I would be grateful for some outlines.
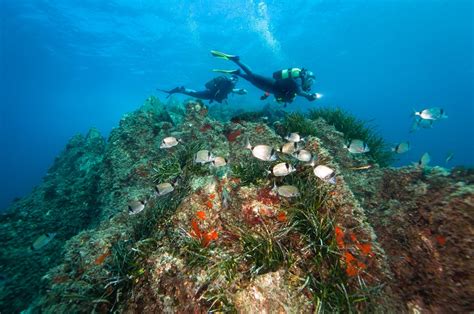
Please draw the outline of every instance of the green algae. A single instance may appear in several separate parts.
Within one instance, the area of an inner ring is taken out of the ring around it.
[[[228,292],[222,288],[212,288],[207,290],[201,298],[208,304],[208,308],[207,312],[210,313],[234,313],[232,314],[238,313],[234,305],[228,296]]]
[[[153,166],[153,170],[152,179],[154,183],[163,183],[172,181],[176,179],[181,173],[181,169],[180,164],[178,158],[173,158],[164,159],[160,160],[160,162]]]
[[[251,264],[250,274],[255,275],[259,275],[277,270],[284,265],[288,266],[291,262],[291,258],[288,249],[285,245],[284,240],[286,236],[286,232],[282,231],[271,231],[263,225],[262,230],[256,230],[251,232],[247,231],[241,231],[240,238],[241,243],[245,260]]]
[[[192,268],[197,267],[203,267],[207,266],[210,262],[211,255],[212,253],[209,247],[204,247],[199,239],[189,236],[185,236],[183,242],[180,247],[181,252],[184,256],[187,266]]]
[[[311,122],[311,121],[306,118],[304,114],[300,113],[290,113],[285,116],[282,124],[284,129],[284,133],[279,135],[283,136],[289,133],[296,132],[300,134],[303,137],[310,135],[315,136],[317,135],[318,131]]]
[[[268,176],[268,172],[270,168],[269,163],[252,158],[242,162],[243,161],[233,163],[231,167],[232,173],[234,177],[239,178],[242,185],[261,184],[264,179]]]

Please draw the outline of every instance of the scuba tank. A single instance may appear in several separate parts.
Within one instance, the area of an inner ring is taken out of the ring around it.
[[[221,88],[227,85],[230,85],[230,79],[224,76],[219,76],[209,81],[205,84],[206,89],[212,90]]]
[[[235,84],[235,81],[232,80],[227,77],[223,76],[220,76],[213,79],[205,84],[206,89],[207,89],[211,92],[213,96],[212,100],[215,100],[219,102],[227,98],[228,94],[232,91]]]
[[[299,68],[287,68],[289,69],[285,69],[277,71],[273,73],[273,78],[276,80],[278,80],[290,78],[300,78],[302,75],[304,71],[304,68],[303,70]]]

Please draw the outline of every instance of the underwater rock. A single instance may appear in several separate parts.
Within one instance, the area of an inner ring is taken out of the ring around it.
[[[0,253],[1,274],[8,278],[1,293],[0,312],[16,312],[26,309],[41,312],[291,312],[407,312],[411,309],[439,312],[472,310],[472,266],[470,262],[474,200],[473,171],[458,169],[448,173],[442,169],[394,168],[379,167],[371,156],[353,155],[343,148],[345,136],[322,119],[312,120],[293,115],[290,122],[274,108],[264,109],[270,112],[250,121],[217,121],[208,115],[212,108],[198,101],[162,104],[155,98],[149,98],[141,108],[123,118],[106,143],[97,130],[91,130],[86,137],[74,136],[32,195],[15,202],[7,215],[2,215],[0,234],[5,250]],[[288,131],[298,131],[306,139],[301,146],[315,157],[315,163],[335,169],[336,185],[319,180],[313,173],[314,166],[279,152],[276,162],[260,161],[246,148],[247,140],[253,145],[268,145],[276,150],[283,145]],[[58,232],[57,236],[37,253],[28,255],[24,250],[43,232]],[[194,162],[196,152],[205,150],[228,161],[220,167]],[[297,170],[283,177],[276,177],[267,171],[280,162],[290,163]],[[288,199],[277,194],[272,186],[294,185],[301,196]],[[127,204],[132,201],[146,201],[144,209],[135,215],[128,215]],[[171,135],[183,141],[168,149],[159,149],[162,139]],[[153,187],[164,183],[173,184],[173,192],[157,196]],[[299,130],[288,130],[289,125],[298,126]]]
[[[61,262],[61,256],[65,242],[81,230],[89,227],[93,224],[100,211],[99,201],[97,197],[97,190],[99,182],[99,175],[105,148],[105,140],[96,129],[91,129],[85,138],[81,135],[74,136],[67,144],[65,150],[60,153],[44,178],[43,183],[36,187],[31,194],[14,203],[7,211],[7,215],[1,215],[0,239],[2,248],[0,255],[1,272],[11,278],[0,291],[0,311],[5,313],[18,311],[25,309],[39,291],[43,284],[40,279],[48,270]],[[55,238],[39,250],[32,251],[28,248],[42,233],[56,233]]]
[[[291,308],[291,312],[300,313],[311,312],[312,303],[294,287],[285,282],[285,275],[284,271],[278,271],[260,276],[251,282],[249,286],[237,293],[234,298],[234,302],[237,312],[242,313],[287,313]]]
[[[368,220],[374,228],[380,244],[387,254],[387,260],[394,277],[389,283],[393,290],[400,298],[407,308],[417,307],[420,312],[468,312],[472,310],[472,305],[474,286],[473,282],[474,266],[467,258],[474,254],[472,243],[474,235],[471,227],[474,223],[474,190],[472,184],[460,183],[454,174],[446,175],[446,171],[434,171],[425,173],[421,170],[413,167],[406,167],[401,169],[384,169],[371,185],[365,185],[373,189],[365,191],[369,195],[362,203],[367,210]],[[383,204],[385,208],[382,212],[379,204]]]

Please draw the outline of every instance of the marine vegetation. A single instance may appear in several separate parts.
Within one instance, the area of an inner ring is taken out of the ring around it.
[[[302,135],[306,136],[308,135],[317,136],[318,131],[311,122],[304,114],[300,113],[289,113],[284,119],[282,124],[283,128],[281,130],[281,136],[285,135],[291,132],[297,132]]]
[[[243,163],[244,162],[236,163],[232,164],[232,171],[233,175],[241,181],[241,184],[246,185],[253,184],[257,184],[263,180],[268,176],[268,165],[262,161],[255,159],[251,159],[247,162]]]
[[[251,274],[256,275],[278,270],[281,267],[285,265],[287,268],[291,260],[288,250],[285,246],[284,241],[286,235],[284,230],[274,231],[268,230],[270,229],[263,224],[261,230],[251,232],[245,231],[241,231],[240,239],[243,249],[244,259],[252,265],[250,270]]]

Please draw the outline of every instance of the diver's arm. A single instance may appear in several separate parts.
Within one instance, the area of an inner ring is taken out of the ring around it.
[[[300,96],[304,97],[310,101],[313,101],[318,99],[322,97],[324,95],[317,93],[311,94],[306,92],[302,89],[300,85],[297,85],[297,89],[296,94]]]
[[[166,98],[168,98],[173,94],[178,93],[182,93],[185,89],[185,88],[181,86],[182,87],[177,87],[170,90],[158,89],[158,88],[156,89],[160,91],[168,94]]]
[[[212,99],[212,96],[210,91],[209,90],[197,91],[191,89],[185,88],[184,90],[180,92],[180,93],[193,97],[203,99]]]
[[[238,89],[234,88],[232,91],[232,93],[239,94],[239,95],[243,95],[248,93],[246,89]]]
[[[308,93],[302,90],[300,86],[298,86],[296,94],[300,96],[304,97],[310,101],[313,101],[317,99],[317,93],[313,94]]]

